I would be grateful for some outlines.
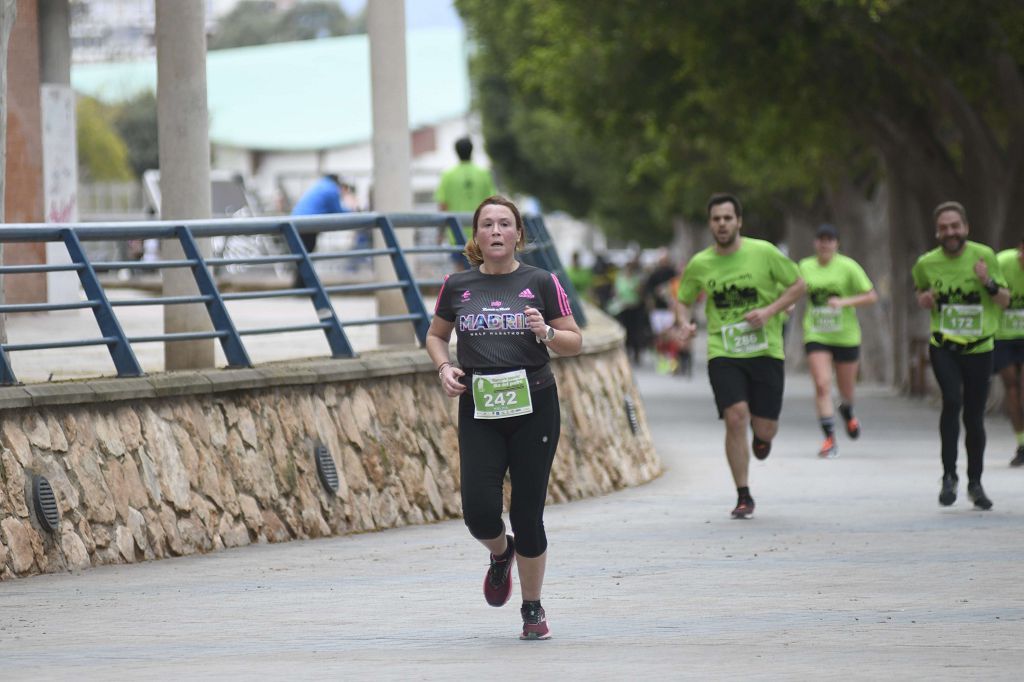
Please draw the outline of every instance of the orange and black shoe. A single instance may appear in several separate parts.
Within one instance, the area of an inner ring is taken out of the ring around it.
[[[753,515],[755,507],[755,503],[752,497],[747,496],[739,498],[737,504],[731,513],[732,518],[737,519],[749,519]]]
[[[764,460],[769,456],[771,449],[772,442],[762,440],[755,435],[752,440],[752,451],[754,456],[759,460]]]
[[[845,425],[846,431],[849,437],[854,440],[858,438],[860,434],[860,425],[859,420],[854,416],[849,417],[851,418],[845,420]]]
[[[818,455],[821,458],[834,458],[838,456],[838,450],[834,434],[826,437],[819,450]]]
[[[512,535],[507,535],[507,551],[501,556],[490,555],[490,566],[486,574],[483,586],[484,595],[488,604],[495,607],[503,606],[510,599],[512,592],[512,569],[515,559],[514,541]]]

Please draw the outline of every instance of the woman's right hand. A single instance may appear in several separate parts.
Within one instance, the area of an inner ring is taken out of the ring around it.
[[[459,378],[466,374],[460,369],[449,364],[443,367],[439,374],[442,387],[448,397],[457,397],[466,391],[466,386],[459,381]]]

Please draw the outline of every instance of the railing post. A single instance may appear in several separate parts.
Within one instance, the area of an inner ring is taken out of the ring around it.
[[[302,257],[296,264],[298,274],[305,287],[313,289],[312,299],[319,321],[329,324],[324,330],[334,358],[352,358],[356,355],[335,311],[329,297],[325,291],[294,224],[290,222],[281,224],[281,231],[286,243],[293,254],[297,254]]]
[[[419,316],[413,323],[416,336],[421,345],[425,343],[426,335],[429,328],[429,318],[417,284],[396,236],[394,227],[387,216],[380,216],[377,221],[384,242],[391,251],[392,262],[397,278],[408,282],[401,290],[409,313]]]
[[[225,333],[220,339],[229,367],[251,367],[252,363],[243,344],[236,328],[228,312],[211,273],[202,255],[197,242],[188,227],[183,225],[176,228],[176,232],[186,258],[196,262],[191,268],[200,294],[209,297],[206,307],[215,330]]]
[[[112,337],[116,340],[107,344],[112,359],[119,376],[142,376],[144,372],[139,364],[92,266],[74,230],[69,228],[60,231],[72,261],[81,266],[77,272],[87,299],[98,302],[92,309],[103,337]]]
[[[0,385],[14,385],[19,383],[14,373],[11,365],[9,356],[1,343],[0,345]]]
[[[524,222],[527,229],[528,237],[532,238],[538,245],[537,257],[540,266],[555,274],[558,278],[570,299],[573,305],[573,316],[580,326],[586,326],[586,315],[579,295],[564,269],[542,217],[538,216],[529,216],[524,218]]]

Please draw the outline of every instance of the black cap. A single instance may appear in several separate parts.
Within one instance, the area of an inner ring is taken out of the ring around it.
[[[832,224],[824,223],[818,227],[815,234],[816,238],[827,237],[838,240],[839,236],[837,229]]]

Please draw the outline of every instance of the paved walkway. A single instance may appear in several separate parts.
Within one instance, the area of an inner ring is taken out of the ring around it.
[[[1024,662],[1024,471],[1008,469],[1013,440],[1003,418],[989,419],[990,453],[985,482],[996,508],[984,514],[964,503],[938,508],[937,408],[893,396],[883,389],[864,389],[859,410],[866,431],[859,442],[840,441],[841,457],[820,462],[808,378],[791,376],[782,428],[770,459],[752,466],[752,489],[758,503],[756,519],[735,522],[728,517],[734,498],[706,380],[701,372],[691,381],[637,372],[665,475],[647,486],[549,509],[550,565],[544,600],[555,634],[549,642],[518,642],[518,598],[501,610],[487,607],[479,593],[487,558],[458,521],[348,537],[249,547],[207,555],[0,583],[0,676],[3,680],[156,678],[385,679],[881,679],[1019,679]]]

